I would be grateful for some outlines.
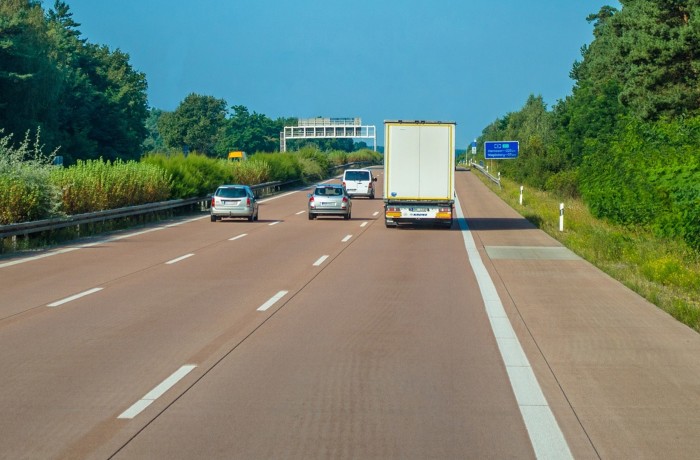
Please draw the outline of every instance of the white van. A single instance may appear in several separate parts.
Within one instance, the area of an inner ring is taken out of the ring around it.
[[[377,181],[377,177],[373,177],[371,170],[367,169],[349,169],[344,171],[342,182],[349,196],[353,197],[358,196],[363,196],[371,199],[375,199],[375,188],[373,183]]]

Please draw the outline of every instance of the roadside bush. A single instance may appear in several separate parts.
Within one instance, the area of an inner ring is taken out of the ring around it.
[[[328,176],[328,169],[323,169],[321,165],[317,162],[311,159],[305,158],[300,158],[300,163],[302,167],[302,179],[304,183],[309,183],[316,182],[320,181],[324,179]]]
[[[331,166],[339,166],[348,163],[347,157],[348,157],[347,152],[341,151],[331,151],[328,155],[328,160]]]
[[[131,161],[125,162],[118,160],[112,162],[101,160],[78,160],[76,164],[66,168],[56,168],[51,173],[51,182],[61,190],[62,197],[61,210],[67,214],[78,214],[166,200],[170,197],[170,179],[165,170],[155,165]]]
[[[358,151],[352,152],[347,154],[347,162],[368,162],[372,164],[383,164],[383,156],[379,153],[375,151],[368,149],[363,149]]]
[[[293,153],[257,153],[251,157],[249,161],[253,160],[258,161],[263,161],[270,167],[269,174],[270,174],[269,181],[281,181],[283,182],[300,179],[301,177],[302,168],[297,156]]]
[[[149,154],[142,158],[141,163],[155,165],[163,169],[171,179],[171,198],[180,198],[201,197],[213,192],[221,184],[234,182],[234,167],[232,163],[222,159],[217,159],[194,153],[184,156],[181,152],[167,154]]]
[[[271,181],[271,168],[267,159],[262,156],[253,155],[250,160],[234,163],[233,166],[235,182],[240,184],[253,185]]]
[[[28,131],[23,141],[16,148],[12,144],[12,134],[0,137],[0,224],[4,225],[52,217],[58,213],[60,202],[58,190],[48,179],[53,168],[51,162],[55,154],[45,155],[40,144],[40,133],[37,129],[36,138],[31,142]],[[0,135],[5,132],[0,128]]]
[[[618,137],[601,147],[605,149],[587,155],[582,163],[579,177],[581,194],[594,215],[622,225],[640,226],[653,231],[660,237],[681,237],[694,248],[700,251],[700,166],[700,154],[697,149],[700,139],[700,117],[647,123],[629,119]]]
[[[578,184],[578,177],[577,170],[571,169],[573,170],[568,170],[560,171],[552,175],[546,180],[544,190],[559,195],[564,198],[575,198],[579,197]]]
[[[309,160],[310,161],[316,163],[324,173],[323,174],[325,175],[329,169],[331,164],[328,154],[320,151],[316,147],[311,145],[307,145],[301,149],[296,153],[301,159]],[[307,175],[313,175],[313,171],[303,171],[303,164],[302,167],[302,176]],[[309,165],[308,160],[306,164]]]

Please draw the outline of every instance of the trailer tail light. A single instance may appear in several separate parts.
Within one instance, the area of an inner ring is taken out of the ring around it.
[[[397,207],[387,207],[385,212],[385,216],[388,218],[400,218],[402,214],[401,210]]]
[[[440,207],[436,215],[436,218],[441,219],[451,219],[452,217],[452,208],[446,207]]]

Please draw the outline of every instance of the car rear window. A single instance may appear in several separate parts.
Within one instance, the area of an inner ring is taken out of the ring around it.
[[[346,171],[345,174],[345,180],[362,181],[366,181],[370,180],[370,175],[368,171]]]
[[[342,195],[342,189],[335,187],[320,187],[315,189],[315,195],[320,196],[338,196]]]
[[[217,192],[217,196],[228,198],[242,198],[247,196],[246,190],[242,188],[220,188]]]

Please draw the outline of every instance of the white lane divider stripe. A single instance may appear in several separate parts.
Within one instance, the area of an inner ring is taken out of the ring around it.
[[[362,228],[368,225],[368,222],[364,221],[366,222],[364,222],[359,226]]]
[[[494,284],[481,258],[470,230],[462,213],[459,200],[456,196],[455,204],[458,218],[470,264],[475,274],[496,341],[507,371],[508,376],[535,453],[536,458],[573,459],[573,456],[538,382],[536,377],[508,318]]]
[[[300,215],[306,213],[306,211],[304,210],[297,212],[296,215]]]
[[[373,216],[375,216],[379,215],[379,212],[377,211],[373,213]]]
[[[99,288],[94,288],[74,295],[52,303],[46,305],[49,307],[56,307],[72,301],[94,293],[102,290],[104,288],[98,287]]]
[[[326,258],[327,260],[329,256],[327,255],[323,255],[312,265],[315,266],[319,266],[325,262]]]
[[[169,264],[174,264],[178,262],[193,256],[195,255],[192,253],[190,253],[177,258],[171,260],[165,263],[166,264],[171,265]]]
[[[289,292],[284,290],[283,290],[281,291],[280,291],[257,309],[257,311],[265,311],[275,304],[277,302]]]
[[[347,235],[346,237],[342,239],[342,242],[346,242],[350,240],[352,237],[352,235]]]
[[[276,221],[274,222],[273,222],[267,225],[272,226],[279,224],[280,222],[281,221]]]
[[[154,388],[141,399],[135,403],[128,409],[118,416],[119,419],[132,419],[145,409],[154,401],[166,392],[196,367],[196,365],[184,365],[170,376]]]
[[[228,240],[230,241],[234,241],[236,240],[244,237],[248,235],[246,233],[233,237]]]

